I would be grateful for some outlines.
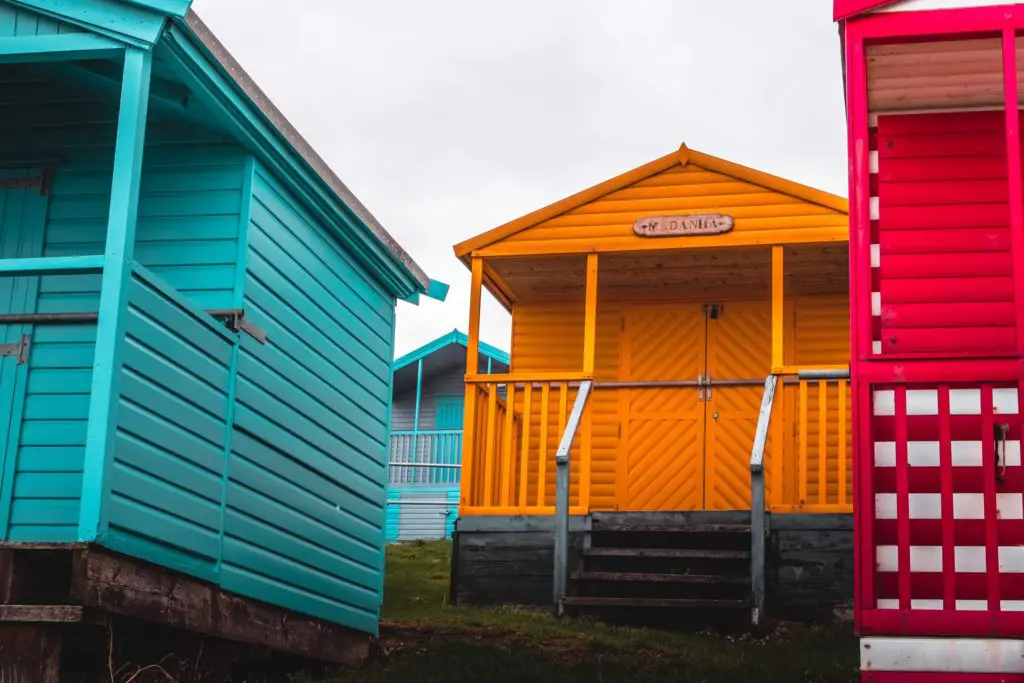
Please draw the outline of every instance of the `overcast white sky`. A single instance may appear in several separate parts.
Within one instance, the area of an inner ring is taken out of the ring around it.
[[[685,141],[690,147],[846,196],[846,149],[838,36],[828,0],[548,0],[288,0],[195,0],[195,9],[289,119],[430,276],[452,285],[447,303],[399,304],[397,351],[399,355],[454,328],[467,328],[469,272],[454,258],[451,245],[667,153]],[[483,340],[508,348],[509,318],[494,301],[485,303]]]

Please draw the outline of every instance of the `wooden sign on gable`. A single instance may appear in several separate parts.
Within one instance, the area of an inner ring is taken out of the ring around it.
[[[731,216],[720,214],[700,214],[698,215],[680,215],[647,217],[637,220],[634,224],[634,234],[643,237],[662,237],[708,235],[722,234],[731,231],[734,226],[734,221]]]

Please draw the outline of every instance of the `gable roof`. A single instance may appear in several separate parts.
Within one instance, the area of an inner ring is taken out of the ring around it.
[[[466,262],[474,251],[487,247],[553,218],[679,165],[684,167],[691,164],[707,170],[729,176],[841,212],[848,213],[848,201],[836,195],[769,174],[691,149],[683,143],[678,150],[542,208],[455,245],[454,249],[457,256]]]
[[[456,329],[406,354],[394,361],[392,367],[393,371],[397,371],[418,361],[450,345],[457,345],[468,348],[468,336]],[[510,365],[510,357],[508,353],[481,341],[478,346],[480,354],[506,366]]]
[[[244,147],[261,159],[377,280],[396,297],[415,301],[422,294],[443,300],[448,286],[433,281],[337,176],[251,78],[190,7],[192,0],[0,0],[0,4],[21,8],[140,49],[160,51],[193,94]]]

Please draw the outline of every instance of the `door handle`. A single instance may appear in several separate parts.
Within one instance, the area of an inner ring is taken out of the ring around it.
[[[996,466],[995,478],[997,483],[1003,483],[1006,469],[1005,455],[1006,445],[1006,440],[1010,430],[1010,424],[994,424],[995,468]]]
[[[703,377],[701,373],[698,373],[697,383],[698,391],[698,402],[704,402],[704,390]]]
[[[705,400],[710,401],[712,397],[712,379],[709,371],[706,377],[706,384],[707,390],[705,394]]]

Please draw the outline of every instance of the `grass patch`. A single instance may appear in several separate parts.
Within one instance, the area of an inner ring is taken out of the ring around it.
[[[583,619],[558,619],[546,611],[505,608],[450,607],[449,600],[450,543],[442,542],[400,544],[389,547],[381,639],[374,658],[360,669],[341,673],[330,683],[429,681],[449,683],[559,680],[566,683],[612,681],[667,681],[743,683],[809,682],[844,683],[857,681],[857,646],[850,625],[815,627],[783,625],[767,636],[688,633],[608,625]]]

